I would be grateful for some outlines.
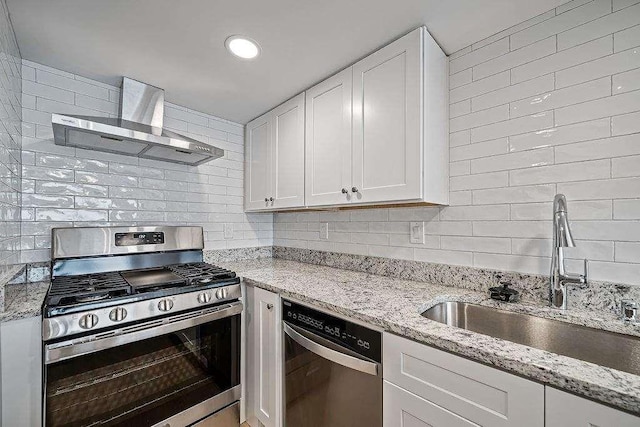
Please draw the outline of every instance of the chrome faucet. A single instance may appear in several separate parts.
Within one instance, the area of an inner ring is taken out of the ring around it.
[[[575,247],[568,220],[566,197],[562,194],[557,194],[554,199],[553,206],[553,239],[552,256],[550,278],[550,292],[549,296],[551,306],[556,308],[567,309],[567,296],[568,288],[571,284],[578,285],[586,285],[588,278],[588,261],[584,259],[584,274],[573,274],[565,272],[563,247]]]

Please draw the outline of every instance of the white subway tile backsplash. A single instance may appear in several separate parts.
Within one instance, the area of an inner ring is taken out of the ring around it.
[[[543,148],[524,152],[515,152],[502,155],[498,155],[471,160],[471,173],[475,174],[496,171],[525,168],[531,168],[539,166],[551,164],[554,157],[552,148]]]
[[[550,18],[556,15],[556,11],[552,9],[535,17],[521,23],[515,25],[505,30],[499,32],[491,36],[473,44],[471,47],[476,50],[493,42],[515,33],[537,24]]]
[[[509,171],[509,184],[513,186],[522,185],[536,184],[577,181],[609,178],[611,175],[611,161],[608,159],[583,162],[578,162],[560,165],[554,165],[528,168]]]
[[[589,220],[612,219],[612,204],[610,200],[589,200],[585,201],[575,200],[570,200],[571,206],[571,220]],[[552,212],[552,202],[545,202],[541,203],[512,204],[510,216],[511,220],[546,220],[550,218],[550,212]]]
[[[471,142],[473,143],[505,137],[524,133],[552,127],[554,123],[554,115],[553,111],[546,111],[531,115],[495,123],[484,126],[471,129]]]
[[[509,220],[510,216],[510,212],[509,205],[504,204],[502,205],[472,206],[452,206],[443,208],[440,213],[440,219],[444,221],[457,221],[480,220]]]
[[[640,91],[634,91],[582,103],[571,106],[560,108],[555,111],[555,121],[558,126],[595,119],[608,116],[618,115],[640,110]]]
[[[472,111],[476,111],[522,99],[527,97],[554,90],[554,74],[549,74],[517,84],[498,89],[488,93],[474,97],[471,101]]]
[[[622,178],[591,181],[586,181],[571,183],[562,183],[558,184],[558,192],[564,194],[570,199],[584,200],[638,198],[638,188],[640,188],[640,177],[633,177],[631,178]]]
[[[614,34],[614,51],[617,52],[623,51],[632,48],[640,46],[640,24],[635,26],[619,32]]]
[[[104,100],[109,100],[109,90],[96,84],[91,84],[74,79],[73,76],[67,73],[61,74],[52,72],[53,70],[49,68],[49,72],[41,69],[36,69],[36,82],[45,85],[67,90],[79,94],[85,95]]]
[[[613,50],[612,36],[607,36],[575,47],[564,52],[559,52],[545,57],[539,60],[533,61],[511,70],[512,74],[512,83],[518,83],[545,74],[561,70],[599,58],[611,54]],[[563,87],[558,84],[558,77],[556,74],[556,88]]]
[[[638,175],[640,170],[640,155],[635,156],[622,157],[611,159],[611,165],[612,171],[611,176],[615,178],[624,177],[633,177]]]
[[[638,260],[640,260],[640,243],[636,242],[615,242],[615,261],[619,262],[623,262],[638,263]]]
[[[450,63],[450,74],[452,75],[466,69],[493,58],[506,54],[509,50],[509,41],[508,36],[502,39],[485,46],[466,54],[451,60]]]
[[[466,100],[462,101],[449,105],[449,117],[453,118],[467,114],[471,113],[471,99]]]
[[[551,36],[573,28],[581,24],[586,23],[611,12],[611,0],[594,0],[581,7],[574,8],[564,13],[560,13],[556,16],[524,30],[511,35],[510,48],[514,50]]]
[[[455,147],[468,144],[470,143],[470,133],[469,129],[464,131],[450,133],[449,139],[450,147]]]
[[[452,177],[450,180],[450,187],[452,191],[469,190],[487,188],[498,188],[507,186],[509,181],[508,172],[495,172],[493,173],[484,173],[471,175]]]
[[[505,70],[512,69],[511,83],[515,83],[524,79],[516,81],[514,79],[513,71],[519,68],[514,67],[548,56],[556,52],[556,37],[552,36],[534,43],[530,45],[501,56],[478,65],[473,68],[473,75],[474,81]],[[535,76],[546,74],[547,73],[540,73]]]
[[[478,252],[500,253],[511,254],[511,239],[507,238],[479,237],[469,237],[443,236],[441,240],[441,248],[449,250],[458,250]]]
[[[487,156],[506,153],[508,152],[508,138],[500,138],[495,140],[485,141],[477,143],[454,147],[450,148],[450,160],[453,161],[467,160]]]
[[[474,190],[472,196],[474,205],[498,204],[509,203],[521,203],[540,202],[552,200],[555,194],[555,185],[551,184],[524,186],[514,187],[510,187],[495,189]]]
[[[638,68],[633,70],[619,74],[613,75],[612,80],[612,90],[613,94],[622,93],[635,90],[640,89],[640,68]]]
[[[546,92],[534,97],[510,103],[510,117],[513,118],[533,114],[538,112],[575,104],[591,100],[611,96],[611,77],[605,77],[595,80],[558,90]]]
[[[613,0],[613,7],[612,9],[614,12],[624,8],[626,8],[630,6],[640,2],[640,0]]]
[[[610,122],[609,118],[573,124],[572,125],[550,128],[519,135],[509,136],[509,151],[512,152],[565,144],[593,139],[600,139],[611,135]]]
[[[584,63],[558,72],[556,74],[556,88],[560,88],[576,84],[604,76],[620,73],[640,67],[640,49],[632,49],[613,54],[609,54],[593,61]]]
[[[563,50],[581,44],[599,37],[614,33],[632,26],[638,25],[638,16],[640,16],[640,4],[607,15],[599,19],[594,20],[565,32],[558,34],[558,49]]]
[[[600,159],[640,154],[640,134],[633,134],[629,135],[620,136],[560,146],[555,148],[555,163],[567,163],[587,160]]]
[[[582,5],[586,3],[588,3],[593,0],[572,0],[570,1],[565,3],[555,8],[556,15],[566,12]]]
[[[633,199],[629,200],[613,200],[613,218],[617,220],[640,220],[640,199]]]
[[[510,70],[505,71],[483,79],[474,81],[473,83],[469,82],[470,83],[455,88],[450,91],[450,102],[455,103],[459,101],[494,91],[498,89],[507,87],[510,83]]]
[[[458,87],[472,82],[472,69],[470,68],[468,69],[454,74],[449,77],[449,86],[451,90]]]
[[[450,119],[450,130],[453,132],[479,127],[493,123],[505,121],[509,118],[509,105],[502,105],[463,116]],[[472,143],[474,130],[471,131],[472,137]]]
[[[611,126],[613,136],[635,133],[640,133],[640,112],[636,112],[623,115],[617,116],[611,118]]]

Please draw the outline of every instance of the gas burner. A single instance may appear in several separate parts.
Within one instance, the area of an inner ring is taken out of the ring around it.
[[[189,263],[172,265],[167,267],[174,272],[187,279],[188,285],[203,285],[230,280],[237,280],[236,275],[234,272],[203,262],[198,262],[196,263]]]
[[[71,276],[58,276],[53,279],[47,298],[47,305],[52,306],[61,306],[92,302],[108,299],[131,294],[131,288],[118,272]]]

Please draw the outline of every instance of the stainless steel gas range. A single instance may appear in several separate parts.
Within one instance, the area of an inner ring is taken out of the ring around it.
[[[52,282],[43,306],[44,400],[43,422],[47,427],[68,426],[239,426],[240,370],[240,279],[232,272],[203,262],[203,230],[199,227],[168,227],[139,227],[59,228],[52,231]]]

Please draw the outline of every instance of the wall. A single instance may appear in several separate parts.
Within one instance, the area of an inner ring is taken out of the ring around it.
[[[451,206],[442,208],[384,209],[312,213],[287,213],[275,215],[275,245],[296,247],[533,273],[549,274],[552,223],[551,201],[556,193],[564,193],[568,199],[570,219],[577,248],[568,250],[568,269],[579,272],[582,268],[581,257],[592,259],[590,275],[593,279],[640,284],[640,95],[640,6],[635,0],[575,0],[466,48],[450,57],[450,102]],[[425,221],[425,244],[409,244],[409,221]],[[329,223],[329,240],[320,240],[319,227],[323,223]]]
[[[9,266],[19,262],[20,236],[20,189],[21,105],[21,78],[20,55],[5,1],[0,2],[0,279],[9,273]]]
[[[184,224],[203,225],[205,232],[205,249],[213,249],[262,246],[272,245],[272,214],[243,214],[243,126],[169,103],[165,105],[165,127],[202,141],[213,143],[225,149],[225,157],[196,167],[135,158],[54,145],[50,116],[52,112],[115,117],[118,113],[119,93],[118,88],[24,60],[22,66],[23,92],[23,185],[22,262],[47,261],[50,256],[50,231],[51,227],[68,226],[166,224]],[[224,238],[225,223],[233,228],[232,238]]]

